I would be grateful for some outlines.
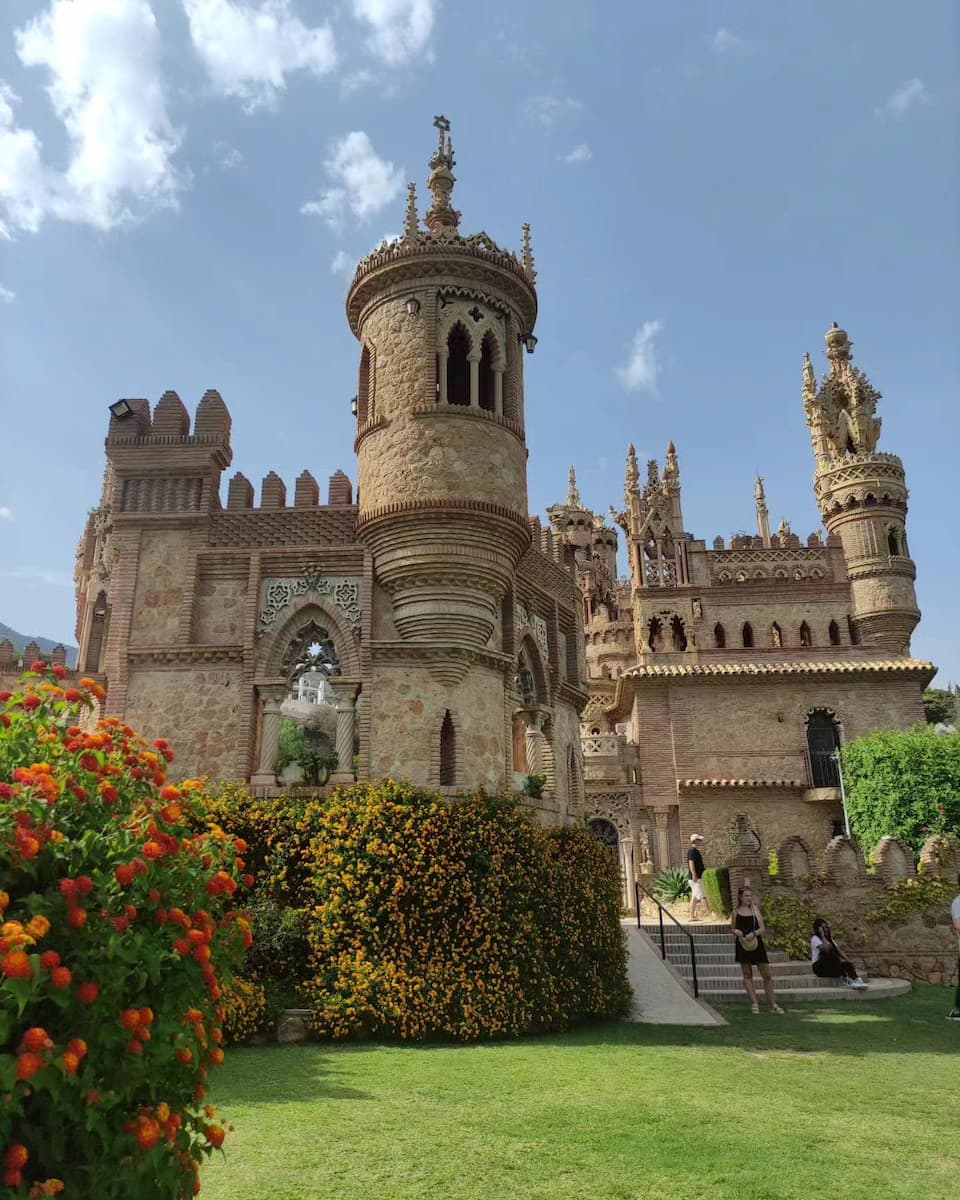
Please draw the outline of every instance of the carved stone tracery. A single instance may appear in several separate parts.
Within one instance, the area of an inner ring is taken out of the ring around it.
[[[306,566],[300,576],[267,578],[261,582],[260,596],[259,627],[261,632],[269,628],[283,611],[295,598],[312,593],[327,599],[356,627],[362,616],[360,601],[360,580],[356,578],[324,576],[318,567]]]

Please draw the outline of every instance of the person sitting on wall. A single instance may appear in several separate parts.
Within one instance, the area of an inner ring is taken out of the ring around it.
[[[814,922],[811,943],[811,961],[814,974],[820,978],[842,979],[845,985],[858,990],[866,989],[868,985],[861,979],[852,963],[844,956],[833,938],[828,921],[818,917]]]

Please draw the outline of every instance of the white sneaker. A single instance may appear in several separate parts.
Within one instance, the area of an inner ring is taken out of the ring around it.
[[[868,984],[859,977],[852,981],[851,986],[857,990],[864,990],[868,988]]]
[[[846,977],[842,977],[842,982],[843,986],[850,988],[855,988],[857,985],[857,981],[852,980]]]

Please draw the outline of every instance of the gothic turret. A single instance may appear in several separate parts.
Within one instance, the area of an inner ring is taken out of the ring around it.
[[[846,332],[835,324],[825,335],[829,370],[818,387],[809,355],[804,358],[802,395],[816,462],[815,493],[826,528],[841,540],[852,592],[854,625],[863,642],[905,654],[912,632],[920,616],[914,591],[915,566],[908,553],[905,529],[908,495],[901,459],[877,449],[882,422],[875,412],[881,395],[852,361],[852,345]]]

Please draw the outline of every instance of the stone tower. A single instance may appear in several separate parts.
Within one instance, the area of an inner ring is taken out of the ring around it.
[[[805,356],[803,372],[803,402],[816,462],[815,492],[823,520],[830,534],[841,540],[851,588],[853,635],[864,643],[899,653],[907,652],[912,631],[920,617],[914,589],[915,565],[909,556],[905,528],[908,495],[902,462],[897,456],[876,450],[882,421],[874,414],[881,395],[870,383],[864,373],[852,364],[851,343],[846,332],[835,324],[825,335],[829,370],[818,387],[809,355]]]
[[[470,764],[456,782],[495,786],[503,781],[506,758],[496,729],[503,729],[504,688],[513,676],[505,650],[505,624],[512,620],[514,576],[532,540],[527,507],[522,350],[533,351],[537,301],[527,227],[521,257],[497,246],[484,232],[465,237],[459,230],[460,214],[452,206],[454,154],[447,119],[436,118],[440,144],[430,161],[432,202],[421,229],[411,183],[403,236],[361,261],[346,300],[350,326],[361,345],[355,445],[359,459],[358,535],[372,553],[377,620],[372,648],[377,678],[372,681],[371,744],[377,759],[372,774],[409,759],[411,745],[424,740],[420,711],[408,711],[403,696],[428,693],[426,674],[433,683],[437,721],[454,721],[460,762]]]

